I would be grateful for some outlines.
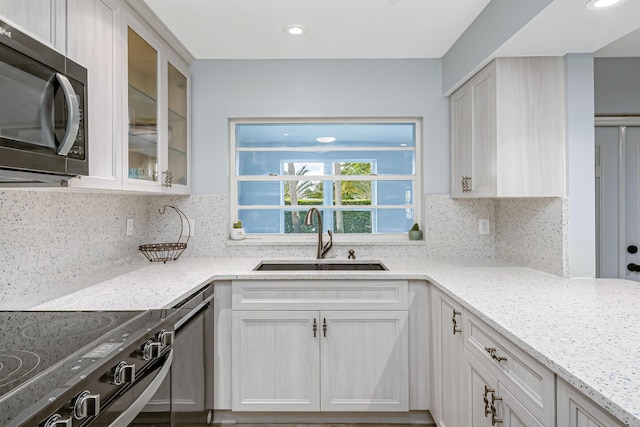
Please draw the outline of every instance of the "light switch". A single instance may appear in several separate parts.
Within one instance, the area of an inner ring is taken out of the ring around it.
[[[128,218],[126,221],[126,235],[128,236],[132,236],[133,234],[133,227],[134,221],[132,218]]]

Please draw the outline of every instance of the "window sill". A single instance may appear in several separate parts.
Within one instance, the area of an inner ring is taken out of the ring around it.
[[[356,246],[360,245],[373,246],[426,246],[426,240],[409,240],[408,237],[403,238],[396,236],[376,236],[375,241],[372,237],[372,239],[352,237],[354,238],[339,236],[337,239],[334,234],[333,246],[342,246],[351,245]],[[310,246],[317,245],[317,238],[311,239],[292,238],[288,239],[282,238],[254,237],[249,236],[242,240],[236,240],[226,239],[226,246]],[[326,243],[327,236],[323,235],[323,242]]]

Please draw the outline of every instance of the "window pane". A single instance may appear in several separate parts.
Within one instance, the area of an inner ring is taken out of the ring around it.
[[[238,182],[238,205],[274,205],[278,206],[282,204],[281,191],[282,182],[276,182],[278,181],[268,182],[245,181],[247,182]]]
[[[415,147],[415,123],[293,123],[289,124],[275,123],[258,123],[256,124],[236,124],[236,147],[243,148],[261,147],[259,148],[308,147],[324,147],[330,144],[334,147]],[[320,142],[331,140],[322,138],[336,138],[330,142]]]
[[[409,208],[405,209],[377,209],[377,233],[405,233],[410,229],[414,222],[414,210]]]
[[[281,210],[276,209],[272,210],[250,209],[238,209],[238,219],[241,220],[246,233],[264,233],[277,234],[282,233],[283,227],[281,221]]]
[[[400,174],[413,175],[415,171],[415,151],[378,151],[365,149],[358,151],[238,151],[236,171],[237,176],[272,175],[277,176],[284,175],[288,168],[288,163],[294,163],[297,172],[304,164],[308,165],[306,175],[329,175],[334,173],[332,163],[371,163],[371,171],[366,173],[367,175],[373,173],[379,175],[396,175]]]
[[[336,181],[333,186],[333,205],[372,205],[372,181]]]
[[[413,204],[414,200],[413,181],[376,181],[377,189],[376,194],[377,196],[376,205],[401,205],[405,204],[409,205]]]
[[[334,233],[372,233],[372,214],[373,210],[370,209],[366,210],[336,210],[334,213]]]

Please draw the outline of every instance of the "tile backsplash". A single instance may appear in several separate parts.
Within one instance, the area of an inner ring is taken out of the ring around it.
[[[238,242],[228,240],[228,200],[226,195],[165,196],[42,191],[0,190],[0,244],[3,250],[0,266],[0,309],[26,308],[123,273],[148,262],[138,250],[139,244],[176,241],[180,231],[179,218],[173,210],[167,210],[163,216],[157,211],[164,205],[174,205],[195,221],[194,234],[183,257],[312,258],[316,252],[313,244],[265,244],[248,239]],[[404,240],[374,244],[342,243],[339,235],[334,236],[334,248],[330,256],[346,258],[349,249],[355,249],[358,258],[411,257],[462,258],[500,258],[558,275],[568,275],[568,215],[566,199],[529,199],[507,200],[477,199],[452,199],[447,195],[427,195],[424,200],[423,230],[426,240],[419,242]],[[479,218],[489,219],[492,233],[483,236],[478,233]],[[126,218],[134,219],[133,236],[126,236]]]

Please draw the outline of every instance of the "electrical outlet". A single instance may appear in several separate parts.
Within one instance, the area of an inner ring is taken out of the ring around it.
[[[479,219],[479,234],[482,235],[486,235],[490,234],[490,223],[489,219]]]
[[[126,221],[126,236],[132,236],[133,234],[133,229],[134,221],[132,218],[128,218]]]

